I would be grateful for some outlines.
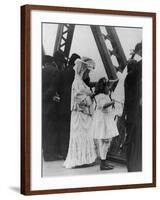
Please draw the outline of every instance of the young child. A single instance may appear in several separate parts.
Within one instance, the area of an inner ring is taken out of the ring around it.
[[[113,111],[114,101],[111,100],[109,96],[109,87],[108,87],[106,78],[101,78],[98,82],[95,91],[95,98],[94,96],[95,104],[95,110],[93,116],[92,133],[95,140],[95,144],[96,144],[99,156],[101,160],[100,165],[100,170],[110,170],[114,167],[108,164],[107,165],[106,159],[107,153],[111,143],[113,137],[117,136],[119,134],[117,128],[116,121],[114,121],[114,113]]]

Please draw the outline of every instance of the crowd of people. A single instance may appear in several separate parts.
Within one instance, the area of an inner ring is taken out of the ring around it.
[[[58,51],[52,56],[44,56],[42,62],[43,64],[42,75],[42,143],[43,157],[45,161],[64,160],[64,167],[69,168],[73,168],[82,166],[86,166],[94,164],[97,158],[100,158],[100,170],[110,170],[114,168],[106,159],[107,155],[112,139],[119,135],[116,115],[121,115],[125,122],[127,137],[124,146],[127,146],[127,167],[128,171],[142,171],[142,85],[142,60],[138,61],[132,58],[128,61],[127,68],[127,74],[125,80],[108,80],[104,77],[102,77],[96,82],[91,82],[89,74],[91,71],[95,69],[96,65],[93,59],[86,57],[81,57],[74,53],[67,62],[62,52]],[[117,95],[115,95],[120,85],[123,85],[124,89],[125,98],[117,99]],[[136,54],[142,57],[142,43],[138,43],[134,50],[134,55]],[[114,82],[118,82],[114,94],[112,87]]]

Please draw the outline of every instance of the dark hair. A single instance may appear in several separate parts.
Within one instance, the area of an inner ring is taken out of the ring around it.
[[[54,60],[52,56],[48,55],[44,55],[42,58],[42,65],[44,66],[46,64],[51,64]]]
[[[102,93],[104,93],[105,95],[106,91],[105,90],[107,86],[107,81],[105,77],[104,77],[100,79],[99,80],[97,84],[96,83],[95,91],[95,95]]]
[[[68,64],[70,66],[74,66],[75,64],[75,60],[81,57],[78,55],[79,54],[73,53],[70,58]]]
[[[55,63],[57,61],[61,61],[61,62],[66,64],[66,60],[64,55],[63,52],[59,51],[56,51],[53,56]]]

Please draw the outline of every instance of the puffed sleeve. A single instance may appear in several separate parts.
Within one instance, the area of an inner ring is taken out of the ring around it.
[[[76,79],[73,83],[72,88],[71,105],[71,110],[77,110],[87,113],[87,111],[88,107],[92,105],[92,101],[90,97],[87,93],[89,93],[89,91],[81,81],[77,80]]]

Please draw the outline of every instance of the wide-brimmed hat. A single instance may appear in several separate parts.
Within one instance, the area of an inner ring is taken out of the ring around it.
[[[83,64],[81,63],[85,64],[86,68],[90,70],[95,69],[95,64],[94,60],[88,57],[83,57],[80,59],[81,58],[76,59],[75,64]]]
[[[84,72],[84,71],[88,69],[89,70],[93,70],[95,67],[95,61],[94,63],[93,59],[86,57],[82,57],[81,59],[77,59],[75,62],[74,71],[75,69],[76,74],[80,74]]]
[[[85,63],[87,65],[87,69],[91,70],[95,69],[95,63],[93,59],[86,57],[82,57],[81,59],[83,63]]]

